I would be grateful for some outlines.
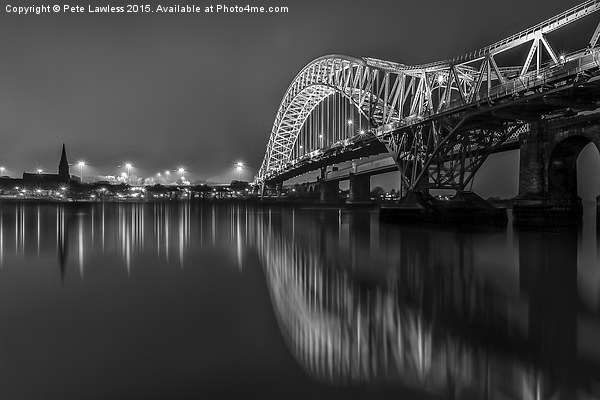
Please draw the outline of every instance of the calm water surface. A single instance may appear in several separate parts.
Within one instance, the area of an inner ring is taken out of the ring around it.
[[[336,398],[471,399],[600,399],[600,278],[599,245],[593,210],[587,210],[584,227],[574,231],[532,232],[509,229],[472,230],[382,224],[376,212],[183,203],[62,204],[0,203],[0,399],[174,399],[225,398],[332,399]]]

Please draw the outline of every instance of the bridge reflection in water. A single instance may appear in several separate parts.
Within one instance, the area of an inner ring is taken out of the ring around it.
[[[298,364],[317,381],[335,385],[406,386],[452,398],[503,399],[555,399],[600,398],[600,266],[595,225],[585,225],[581,231],[531,232],[507,230],[471,231],[380,224],[377,214],[371,212],[207,204],[183,202],[179,203],[83,204],[3,203],[0,208],[0,267],[22,265],[34,259],[57,260],[63,286],[73,279],[86,279],[87,269],[99,268],[95,258],[113,257],[129,275],[146,263],[137,261],[144,254],[184,269],[198,264],[187,255],[195,248],[220,248],[230,255],[241,272],[259,255],[279,327]]]
[[[598,365],[590,357],[600,346],[589,339],[598,335],[597,304],[589,308],[578,305],[577,232],[540,233],[488,232],[458,232],[411,228],[375,227],[376,221],[371,214],[320,213],[320,219],[306,218],[313,213],[270,210],[268,214],[253,219],[253,244],[261,258],[280,325],[296,358],[314,378],[331,383],[400,383],[454,398],[503,399],[573,399],[588,395],[598,396]],[[581,274],[591,266],[580,265]]]

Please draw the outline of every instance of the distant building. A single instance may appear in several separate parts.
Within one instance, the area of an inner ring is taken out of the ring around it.
[[[3,192],[15,190],[17,187],[21,189],[28,189],[42,191],[46,194],[50,191],[55,191],[71,183],[78,183],[80,178],[70,175],[69,166],[66,153],[65,145],[63,143],[61,158],[58,167],[58,174],[38,173],[32,173],[24,172],[21,179],[4,177],[0,178],[0,188]]]
[[[22,186],[34,186],[46,189],[53,189],[58,185],[67,184],[75,180],[79,181],[79,179],[70,175],[69,166],[67,159],[65,145],[63,144],[61,157],[58,168],[58,174],[36,173],[30,173],[24,172],[22,179]]]
[[[59,163],[58,174],[61,178],[62,177],[69,179],[70,178],[69,169],[69,165],[67,159],[66,153],[65,144],[63,143],[61,158]]]

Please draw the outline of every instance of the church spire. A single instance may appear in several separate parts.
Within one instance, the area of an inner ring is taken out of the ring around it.
[[[68,179],[70,175],[69,172],[69,165],[67,159],[65,145],[63,142],[61,157],[58,170],[58,175],[63,178]]]

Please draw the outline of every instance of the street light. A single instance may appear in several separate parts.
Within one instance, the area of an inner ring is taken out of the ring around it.
[[[132,166],[132,164],[130,163],[126,163],[125,166],[127,170],[127,179],[129,183],[130,180],[130,174]]]
[[[236,164],[236,168],[238,172],[238,181],[241,181],[241,171],[242,171],[244,167],[244,163],[242,162],[237,162]]]
[[[43,173],[43,169],[39,169],[38,167],[37,172],[38,174],[42,174]]]
[[[0,176],[4,176],[5,167],[1,166],[3,167],[0,167]]]
[[[83,184],[83,167],[86,165],[84,161],[81,161],[77,163],[80,168],[80,180]]]

